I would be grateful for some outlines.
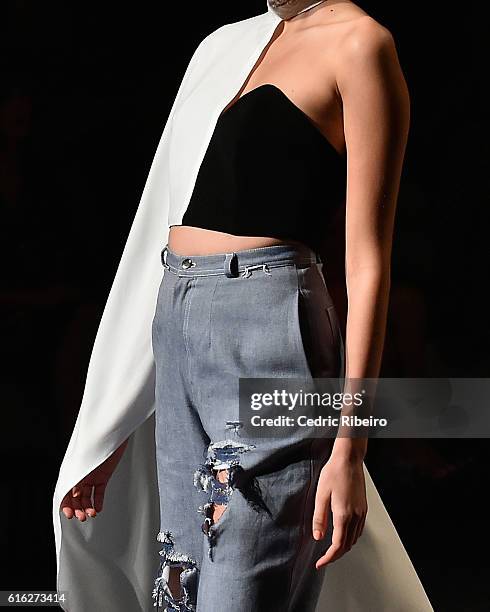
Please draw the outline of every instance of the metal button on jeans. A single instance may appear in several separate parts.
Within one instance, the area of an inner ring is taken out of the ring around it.
[[[188,258],[187,258],[183,260],[181,264],[182,268],[186,269],[190,268],[193,264],[192,260]]]

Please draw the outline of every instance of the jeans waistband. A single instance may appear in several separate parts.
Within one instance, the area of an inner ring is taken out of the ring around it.
[[[294,264],[301,268],[322,262],[320,255],[305,245],[280,244],[269,246],[205,255],[180,255],[170,250],[166,244],[161,253],[161,261],[163,266],[171,272],[180,276],[201,276],[224,275],[228,277],[247,276],[252,269],[263,268],[266,272],[268,268]]]

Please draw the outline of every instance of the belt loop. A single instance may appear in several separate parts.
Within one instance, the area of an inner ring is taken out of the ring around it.
[[[228,277],[234,277],[238,276],[238,261],[236,253],[232,252],[233,253],[227,253],[225,258],[224,267],[225,275]]]
[[[166,258],[165,256],[168,250],[168,245],[165,245],[165,246],[161,252],[161,259],[162,265],[166,268],[168,267],[166,262]]]

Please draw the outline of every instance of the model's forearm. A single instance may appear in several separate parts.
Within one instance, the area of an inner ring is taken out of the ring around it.
[[[380,264],[369,268],[365,268],[347,274],[348,311],[346,333],[346,365],[345,378],[377,378],[379,374],[385,336],[390,286],[390,264]]]
[[[347,274],[348,312],[346,334],[346,361],[345,378],[349,393],[355,392],[356,380],[363,387],[362,379],[371,378],[376,379],[379,375],[385,336],[390,286],[390,265],[381,265],[363,268]],[[353,437],[351,428],[341,428],[334,443],[333,454],[337,457],[351,461],[362,461],[366,453],[368,440],[366,437]],[[340,416],[352,414],[352,408],[341,410]]]

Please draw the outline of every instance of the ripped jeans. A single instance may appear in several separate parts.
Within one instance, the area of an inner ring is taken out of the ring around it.
[[[317,483],[322,466],[328,460],[334,439],[305,438],[300,432],[275,438],[252,438],[243,434],[238,407],[239,377],[338,377],[343,375],[343,344],[335,309],[322,275],[320,258],[307,247],[282,244],[228,253],[182,257],[165,247],[162,252],[163,273],[152,328],[152,342],[156,368],[156,424],[155,433],[161,523],[157,539],[162,544],[153,593],[153,609],[169,612],[314,612],[323,582],[325,569],[316,570],[315,563],[331,543],[332,513],[324,540],[314,541],[311,529]]]

